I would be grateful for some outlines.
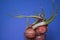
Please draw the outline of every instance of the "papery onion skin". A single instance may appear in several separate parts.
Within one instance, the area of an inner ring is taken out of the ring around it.
[[[26,39],[27,38],[34,38],[35,36],[35,31],[31,28],[27,28],[25,32]]]
[[[43,34],[44,33],[48,30],[48,26],[47,25],[43,25],[41,26],[40,26],[35,29],[37,33]]]

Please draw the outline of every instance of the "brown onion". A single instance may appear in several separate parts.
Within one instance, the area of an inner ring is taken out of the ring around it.
[[[48,27],[45,25],[41,25],[43,26],[38,26],[40,27],[36,28],[36,32],[39,33],[45,33],[46,32]]]
[[[26,39],[27,38],[34,38],[35,36],[35,31],[31,28],[27,28],[25,32]]]

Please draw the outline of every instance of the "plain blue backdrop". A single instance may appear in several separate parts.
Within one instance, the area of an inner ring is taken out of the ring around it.
[[[1,29],[0,36],[0,40],[25,40],[24,35],[25,30],[27,25],[26,23],[26,19],[24,18],[14,18],[8,15],[10,14],[14,16],[19,15],[23,15],[27,16],[31,15],[35,15],[35,12],[37,9],[40,14],[41,12],[41,7],[43,7],[45,11],[46,17],[47,19],[50,18],[51,14],[52,16],[52,0],[0,0],[0,12],[1,10],[0,15],[0,31]],[[53,21],[49,24],[47,33],[46,34],[46,40],[60,40],[60,11],[59,13],[60,9],[59,6],[60,8],[60,0],[55,0],[54,3],[54,8],[55,12],[56,12],[55,8],[56,10],[56,5],[58,5],[58,13],[55,19],[53,20],[55,21]],[[30,25],[34,22],[34,19],[31,18],[29,19]]]

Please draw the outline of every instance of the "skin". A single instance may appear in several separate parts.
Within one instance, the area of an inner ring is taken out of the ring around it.
[[[47,31],[48,27],[49,26],[43,25],[41,26],[40,26],[35,29],[37,33],[41,33],[39,34],[44,33]]]
[[[35,40],[45,40],[45,35],[39,35],[41,36],[36,36]]]
[[[35,36],[35,32],[32,28],[28,28],[27,30],[26,28],[25,35],[27,38],[34,38]]]

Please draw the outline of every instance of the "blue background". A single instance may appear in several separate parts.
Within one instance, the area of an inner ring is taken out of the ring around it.
[[[46,17],[47,19],[50,18],[50,17],[52,13],[52,0],[0,0],[0,12],[1,10],[0,15],[0,31],[1,29],[0,34],[0,40],[25,40],[24,35],[25,30],[27,25],[26,23],[26,19],[24,18],[14,18],[8,15],[10,14],[14,16],[19,15],[23,15],[27,16],[31,15],[35,15],[35,12],[37,9],[40,14],[41,12],[41,7],[43,7],[45,11]],[[48,27],[48,30],[46,34],[46,40],[60,40],[60,11],[59,13],[60,9],[59,6],[60,8],[59,4],[60,6],[60,1],[59,0],[55,0],[54,3],[54,9],[56,12],[55,8],[56,10],[56,5],[58,5],[58,13],[56,17],[53,22],[50,23]],[[29,19],[30,25],[34,22],[34,19],[31,18]]]

